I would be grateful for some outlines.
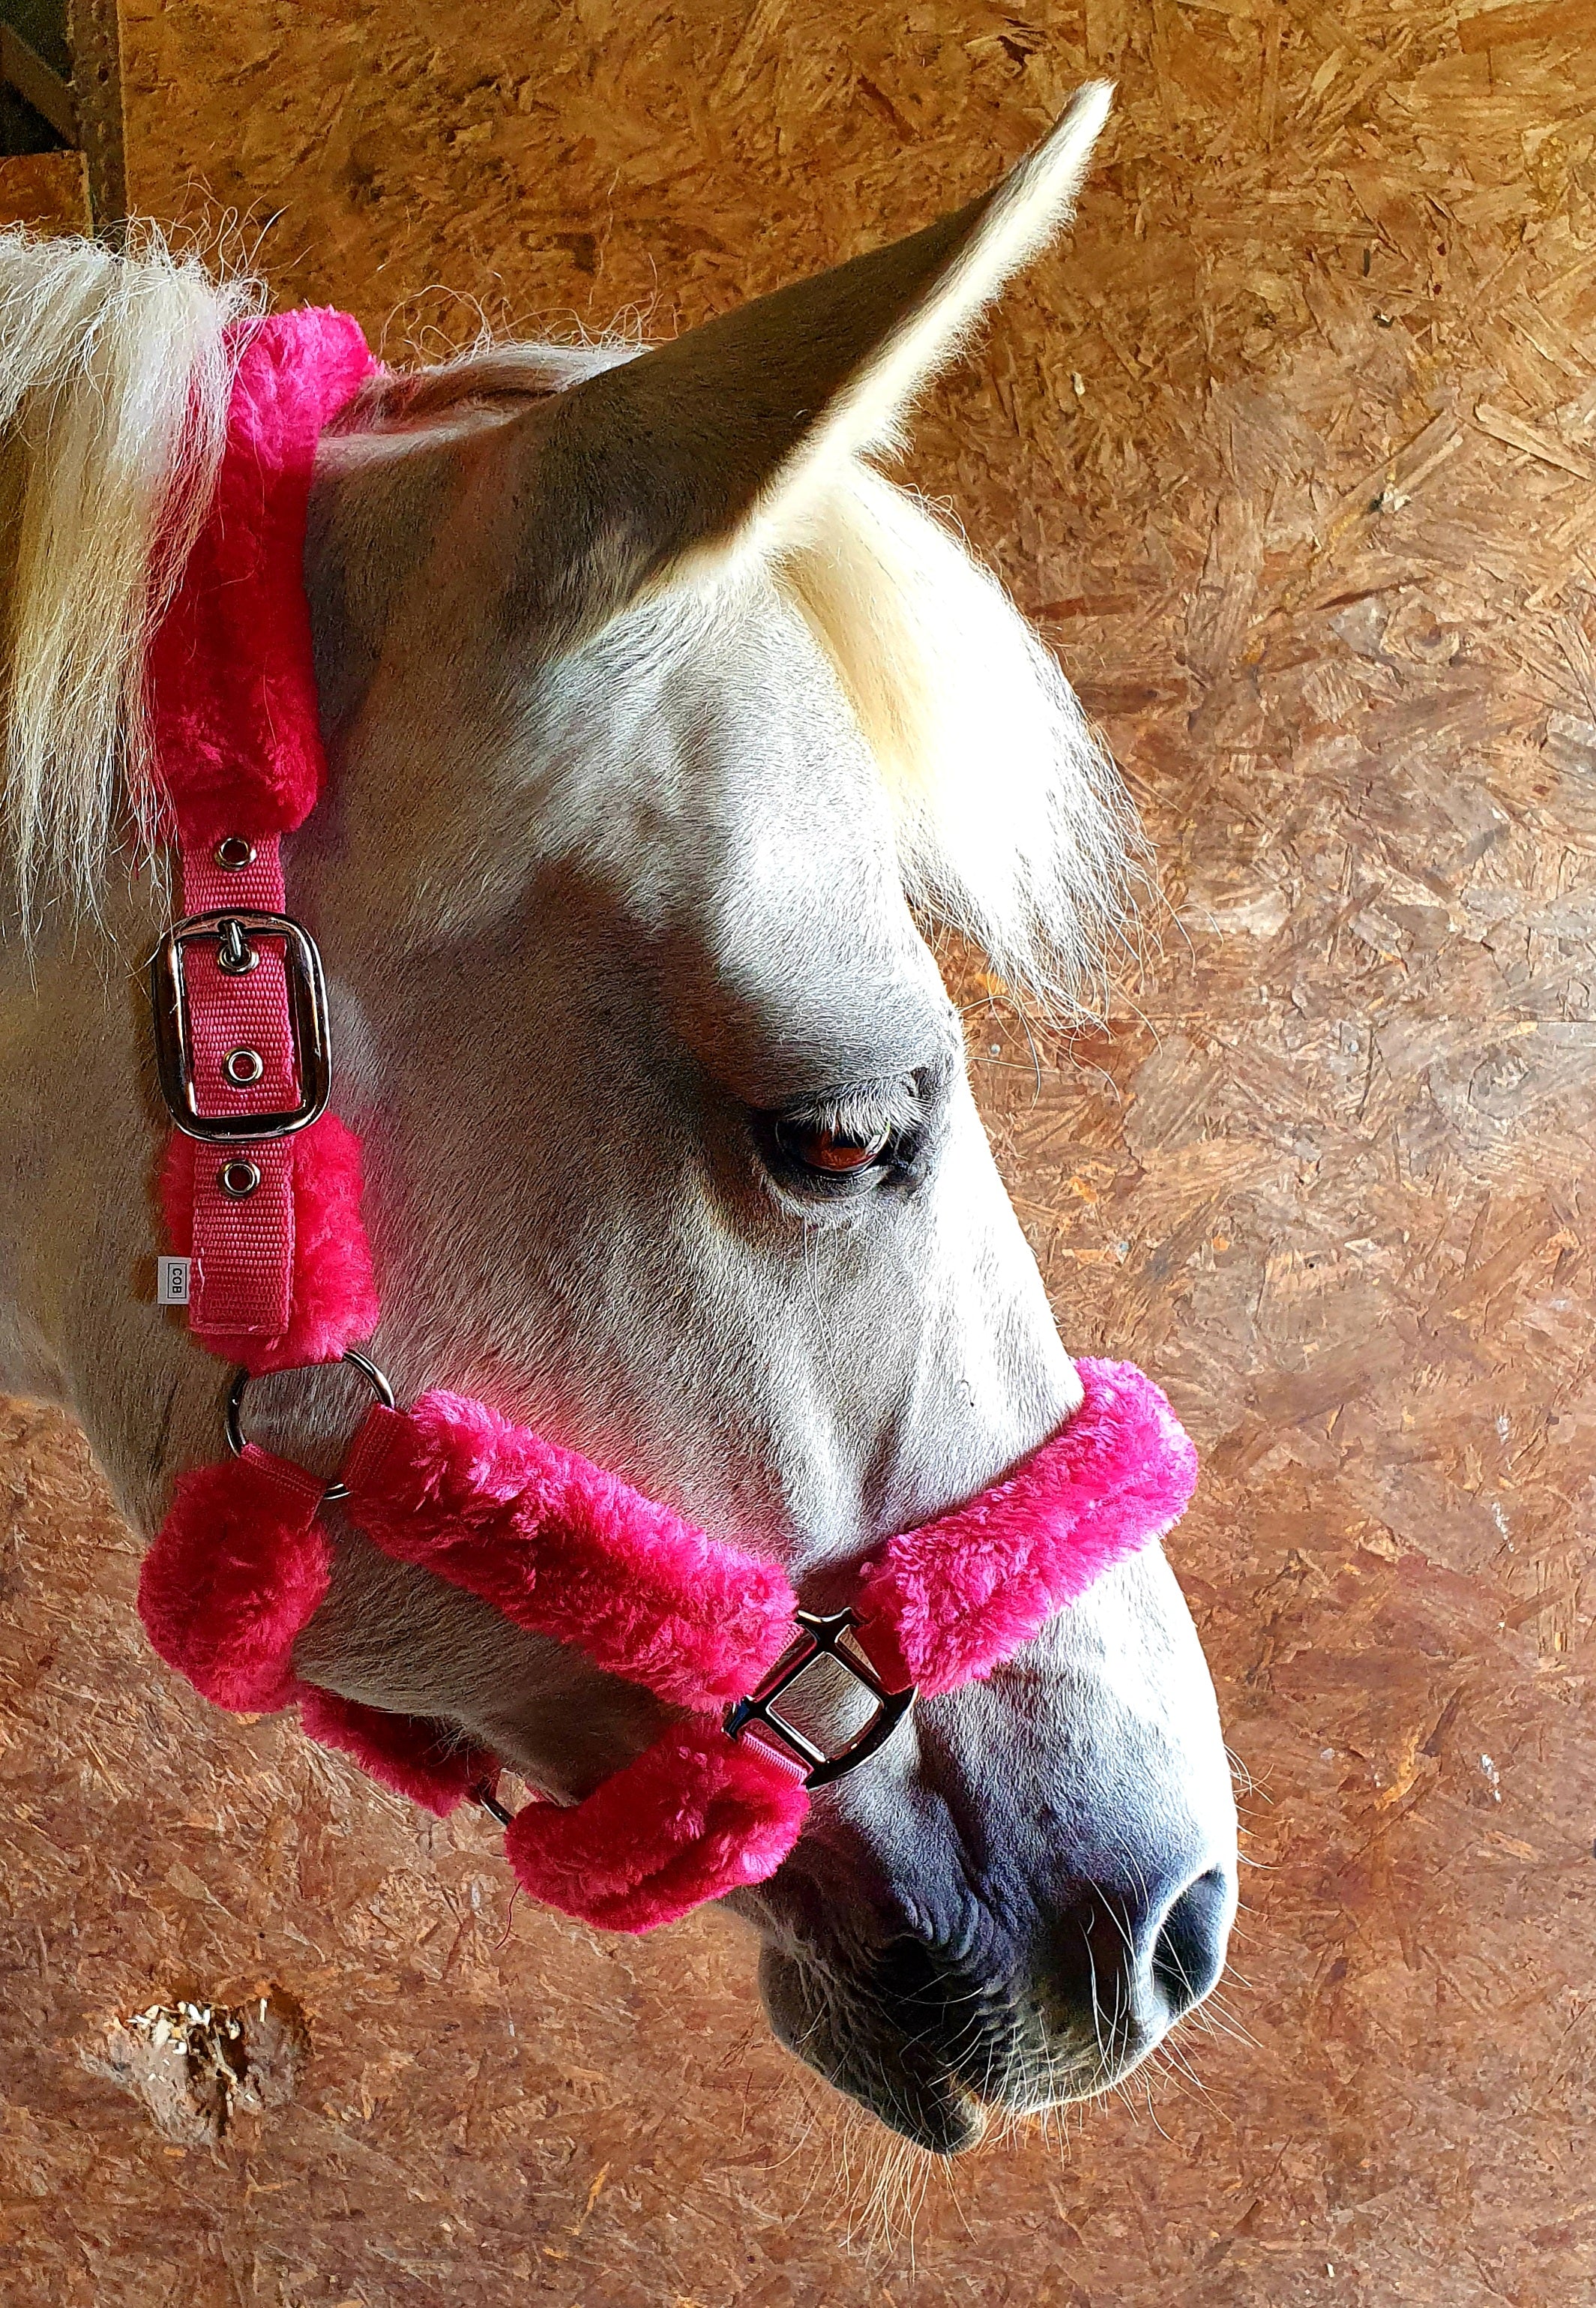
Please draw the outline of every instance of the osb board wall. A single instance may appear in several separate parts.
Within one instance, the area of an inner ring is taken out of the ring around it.
[[[0,228],[18,224],[44,234],[86,231],[90,223],[85,168],[82,153],[72,151],[0,157]]]
[[[1465,12],[1420,0],[1090,0],[1082,7],[764,0],[750,8],[383,0],[317,7],[134,4],[125,28],[133,197],[166,219],[237,216],[281,297],[348,303],[394,350],[457,342],[476,323],[600,327],[625,310],[660,332],[912,225],[984,185],[1088,70],[1118,77],[1121,105],[1072,240],[1008,302],[980,354],[932,398],[909,470],[951,506],[1047,630],[1135,782],[1163,857],[1162,947],[1114,1024],[1034,1078],[1023,1033],[1000,1012],[974,1021],[982,1096],[1069,1343],[1137,1355],[1166,1380],[1207,1454],[1205,1489],[1176,1546],[1245,1770],[1248,1870],[1229,2021],[1062,2136],[995,2148],[924,2186],[910,2245],[862,2257],[880,2153],[771,2047],[754,2021],[745,1949],[714,1918],[634,1947],[514,1906],[485,1830],[425,1825],[270,1724],[221,1724],[154,1669],[133,1632],[133,1556],[63,1425],[18,1411],[3,1432],[12,1502],[6,1942],[8,2297],[33,2304],[553,2302],[560,2308],[814,2308],[837,2301],[967,2308],[1296,2308],[1317,2303],[1568,2308],[1592,2286],[1590,2002],[1596,1780],[1587,1718],[1592,1452],[1589,1189],[1596,810],[1596,65],[1581,0]],[[107,2014],[189,1992],[235,1999],[273,1979],[305,2002],[315,2045],[297,2101],[182,2152],[76,2059]]]

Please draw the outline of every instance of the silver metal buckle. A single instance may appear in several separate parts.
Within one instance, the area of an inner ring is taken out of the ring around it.
[[[319,951],[307,931],[289,916],[261,911],[220,909],[180,920],[163,935],[150,968],[158,1078],[163,1098],[176,1129],[202,1142],[225,1144],[282,1139],[303,1130],[320,1117],[329,1103],[332,1078],[325,987]],[[251,940],[281,938],[300,1103],[291,1109],[203,1115],[197,1106],[183,958],[184,947],[209,939],[216,940],[219,964],[228,975],[244,975],[258,960]]]
[[[914,1687],[895,1693],[886,1690],[858,1645],[845,1646],[844,1637],[863,1623],[851,1609],[826,1616],[799,1609],[794,1615],[801,1632],[751,1694],[729,1708],[723,1725],[729,1737],[739,1739],[750,1725],[758,1721],[809,1769],[803,1785],[811,1789],[838,1778],[878,1752],[913,1705],[916,1694]],[[875,1712],[857,1735],[835,1754],[828,1754],[777,1712],[774,1703],[822,1658],[836,1658],[876,1701]]]

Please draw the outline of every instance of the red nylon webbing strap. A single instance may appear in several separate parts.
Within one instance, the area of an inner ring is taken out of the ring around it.
[[[795,1784],[802,1787],[807,1782],[809,1766],[789,1748],[761,1725],[752,1724],[741,1734],[742,1744],[757,1749],[766,1761],[782,1772]]]
[[[295,1258],[292,1140],[202,1145],[195,1158],[189,1320],[196,1333],[275,1337],[287,1327]],[[188,948],[184,965],[194,1081],[201,1110],[205,1115],[292,1108],[301,1094],[294,1055],[285,961],[280,941],[254,937],[255,967],[242,977],[225,974],[210,942]],[[216,862],[215,848],[181,844],[184,914],[195,915],[233,907],[281,914],[284,896],[279,842],[262,838],[250,864],[231,872]],[[223,1072],[227,1056],[253,1051],[263,1068],[256,1082],[239,1085]],[[228,1195],[220,1182],[234,1164],[245,1164],[258,1175],[259,1183],[246,1196]]]

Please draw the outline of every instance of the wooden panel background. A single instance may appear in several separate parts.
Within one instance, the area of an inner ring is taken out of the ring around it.
[[[133,200],[165,220],[232,220],[282,297],[349,304],[394,351],[442,349],[477,324],[669,330],[922,220],[985,184],[1089,70],[1118,77],[1121,104],[1072,241],[1037,266],[977,356],[933,397],[911,463],[1039,618],[1132,777],[1160,847],[1170,909],[1111,1036],[1081,1040],[1034,1083],[1023,1034],[1000,1012],[974,1021],[982,1096],[1070,1344],[1135,1354],[1166,1380],[1206,1451],[1206,1485],[1175,1551],[1213,1657],[1248,1795],[1246,1902],[1224,2020],[1120,2101],[931,2175],[902,2167],[772,2048],[752,2017],[746,1948],[713,1917],[634,1947],[515,1906],[485,1831],[425,1825],[270,1723],[224,1723],[159,1674],[133,1632],[132,1552],[63,1422],[16,1408],[0,1429],[6,1664],[4,2296],[21,2304],[556,2303],[558,2308],[1019,2308],[1572,2307],[1593,2285],[1591,2014],[1596,1780],[1587,1716],[1593,1477],[1589,1156],[1596,1032],[1596,65],[1585,0],[1514,0],[1485,12],[1420,0],[565,0],[128,2],[125,64]],[[315,2045],[299,2097],[212,2149],[176,2149],[77,2057],[111,2015],[179,1992],[236,1995],[273,1979],[304,2001]]]

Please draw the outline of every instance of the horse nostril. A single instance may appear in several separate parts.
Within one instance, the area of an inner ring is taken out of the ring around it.
[[[1174,1894],[1096,1882],[1087,1884],[1054,1922],[1045,1942],[1042,1967],[1055,2019],[1084,2035],[1088,2029],[1114,2073],[1160,2037],[1212,1990],[1223,1968],[1232,1902],[1228,1871],[1217,1865],[1185,1882],[1176,1875]]]
[[[1171,2020],[1179,2019],[1206,1996],[1223,1972],[1228,1939],[1229,1884],[1224,1870],[1214,1867],[1188,1885],[1167,1911],[1159,1928],[1151,1962],[1154,1973],[1171,2007]]]

